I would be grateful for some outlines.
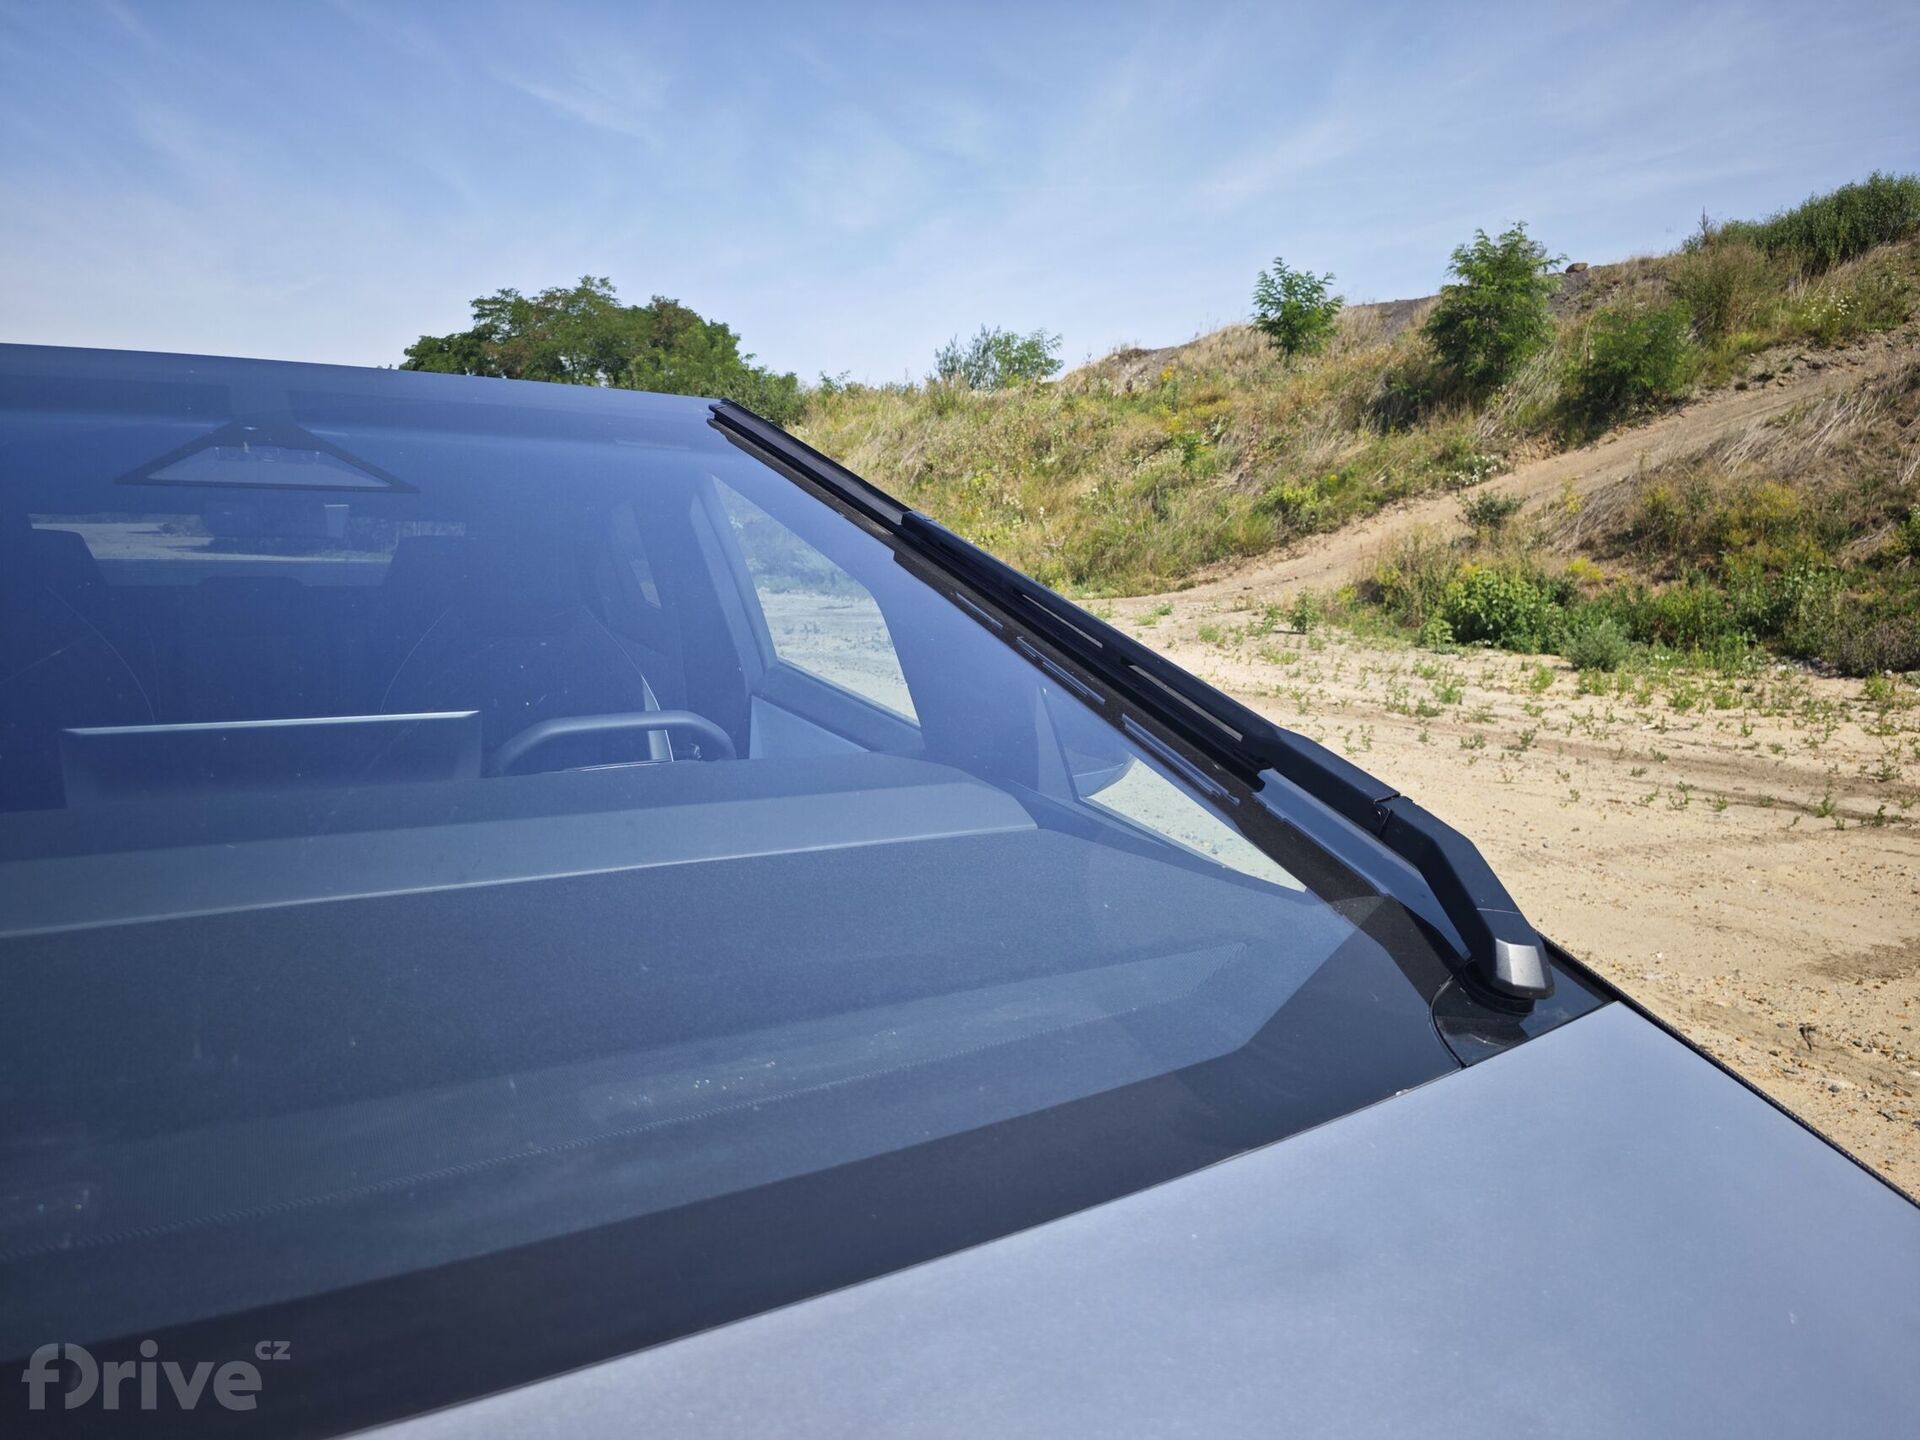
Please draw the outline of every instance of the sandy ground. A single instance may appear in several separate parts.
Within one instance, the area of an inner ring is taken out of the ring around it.
[[[1448,494],[1409,503],[1287,553],[1213,575],[1179,594],[1103,602],[1092,608],[1280,723],[1314,736],[1412,796],[1474,838],[1542,931],[1912,1195],[1920,1198],[1920,692],[1911,681],[1831,681],[1785,666],[1731,678],[1700,671],[1628,676],[1590,694],[1565,662],[1473,651],[1438,654],[1334,634],[1290,635],[1266,611],[1307,588],[1331,589],[1366,569],[1385,542],[1415,526],[1459,530],[1459,496]],[[1668,455],[1688,453],[1862,381],[1911,356],[1916,336],[1907,331],[1815,357],[1782,352],[1763,381],[1732,388],[1592,447],[1527,463],[1482,488],[1535,500],[1598,493]],[[904,684],[865,604],[795,595],[769,607],[783,653],[850,688],[904,711]]]
[[[1244,597],[1214,596],[1107,607],[1130,631],[1269,716],[1350,756],[1473,837],[1542,931],[1911,1194],[1920,1196],[1920,763],[1920,689],[1902,681],[1871,694],[1861,682],[1820,679],[1786,666],[1733,680],[1699,672],[1635,678],[1603,695],[1584,693],[1565,662],[1472,651],[1448,655],[1268,629]]]
[[[1700,672],[1637,676],[1590,695],[1565,662],[1472,651],[1443,655],[1327,634],[1301,637],[1276,630],[1264,612],[1305,588],[1330,589],[1365,571],[1387,541],[1417,525],[1459,531],[1459,497],[1445,494],[1402,506],[1298,549],[1215,575],[1181,594],[1107,602],[1095,609],[1280,723],[1313,735],[1403,790],[1477,840],[1537,925],[1614,983],[1911,1194],[1920,1199],[1920,729],[1920,690],[1910,681],[1831,681],[1785,666],[1733,679]],[[1589,498],[1647,465],[1744,431],[1911,358],[1910,330],[1816,357],[1782,354],[1766,382],[1729,390],[1591,447],[1523,465],[1484,488],[1536,501],[1572,493]]]
[[[1536,924],[1592,967],[1917,1198],[1920,1194],[1920,687],[1828,679],[1786,665],[1732,678],[1695,670],[1606,678],[1606,693],[1588,693],[1565,662],[1479,651],[1439,654],[1331,633],[1291,634],[1265,618],[1264,598],[1221,586],[1206,593],[1095,606],[1145,641],[1279,722],[1328,744],[1425,804],[1478,842]],[[790,594],[769,605],[769,619],[788,658],[886,704],[905,691],[870,602]]]

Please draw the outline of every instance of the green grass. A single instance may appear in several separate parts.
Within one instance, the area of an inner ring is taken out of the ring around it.
[[[1460,540],[1419,534],[1391,546],[1351,602],[1425,642],[1476,643],[1522,652],[1555,651],[1584,671],[1618,671],[1638,651],[1682,656],[1732,675],[1741,672],[1757,649],[1810,661],[1851,676],[1920,669],[1920,523],[1920,454],[1910,437],[1920,432],[1920,363],[1911,363],[1879,381],[1837,394],[1702,452],[1655,465],[1610,497],[1603,513],[1536,521],[1517,530],[1477,530]]]
[[[1254,330],[1238,325],[1166,351],[1123,350],[1050,383],[976,391],[952,384],[826,385],[812,392],[799,430],[809,441],[1039,579],[1087,598],[1175,589],[1206,570],[1339,528],[1404,498],[1473,486],[1508,467],[1509,457],[1586,439],[1648,410],[1680,401],[1696,386],[1746,379],[1755,355],[1786,345],[1822,347],[1906,322],[1920,303],[1920,240],[1900,228],[1909,181],[1875,177],[1860,197],[1824,200],[1755,226],[1724,226],[1686,252],[1599,268],[1562,309],[1551,344],[1490,397],[1465,397],[1440,382],[1435,358],[1417,323],[1387,335],[1377,311],[1348,309],[1323,354],[1285,358]],[[1861,250],[1867,235],[1895,238]],[[1814,267],[1807,255],[1841,257]]]
[[[1293,539],[1337,528],[1400,498],[1473,483],[1500,468],[1475,416],[1463,411],[1431,415],[1412,428],[1384,428],[1370,410],[1384,370],[1420,348],[1414,335],[1380,343],[1350,319],[1326,355],[1284,363],[1257,335],[1238,329],[1207,337],[1147,365],[1124,352],[1051,384],[980,393],[940,386],[843,387],[817,395],[800,430],[808,440],[1043,581],[1089,595],[1138,593],[1175,586],[1217,562],[1256,555]]]

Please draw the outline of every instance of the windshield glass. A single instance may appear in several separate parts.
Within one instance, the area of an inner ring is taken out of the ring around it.
[[[558,1368],[1086,1205],[1351,1109],[1453,1068],[1427,1016],[1439,963],[1402,913],[1180,748],[912,556],[725,439],[696,400],[318,367],[15,350],[0,356],[0,942],[7,1034],[0,1052],[0,1351],[148,1334],[499,1263],[453,1311],[508,1327],[532,1280],[500,1258],[587,1235],[674,1278],[604,1318],[570,1295],[569,1349],[517,1343],[505,1365]],[[743,1275],[769,1225],[789,1227],[789,1248]]]

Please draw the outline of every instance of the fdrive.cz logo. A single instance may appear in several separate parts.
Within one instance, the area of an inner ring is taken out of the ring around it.
[[[262,1341],[254,1346],[252,1358],[221,1361],[162,1358],[156,1341],[147,1338],[138,1344],[138,1359],[97,1359],[86,1347],[72,1343],[49,1343],[34,1349],[21,1375],[30,1411],[99,1409],[109,1411],[193,1410],[208,1405],[231,1411],[255,1410],[263,1383],[262,1364],[291,1358],[288,1341]]]

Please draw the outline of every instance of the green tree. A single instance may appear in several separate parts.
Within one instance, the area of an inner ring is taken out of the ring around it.
[[[1544,347],[1553,335],[1548,301],[1559,281],[1549,272],[1563,257],[1553,257],[1517,223],[1495,238],[1478,229],[1473,241],[1454,250],[1449,271],[1458,282],[1444,286],[1439,301],[1425,323],[1425,331],[1450,379],[1472,394],[1484,394],[1504,383],[1524,361]]]
[[[963,344],[957,336],[935,353],[935,379],[983,391],[1046,379],[1061,370],[1060,355],[1061,337],[1039,328],[1024,336],[1001,328],[983,326],[976,336]]]
[[[1253,296],[1254,313],[1252,323],[1286,356],[1318,353],[1332,336],[1335,320],[1344,303],[1343,296],[1329,294],[1334,275],[1317,276],[1292,269],[1278,256],[1270,269],[1259,272]]]
[[[646,305],[623,304],[608,278],[588,276],[571,288],[550,288],[530,297],[510,288],[471,301],[473,326],[445,336],[424,336],[405,350],[404,369],[603,386],[732,399],[783,425],[797,419],[802,407],[798,376],[755,366],[731,328],[669,298],[656,296]]]

